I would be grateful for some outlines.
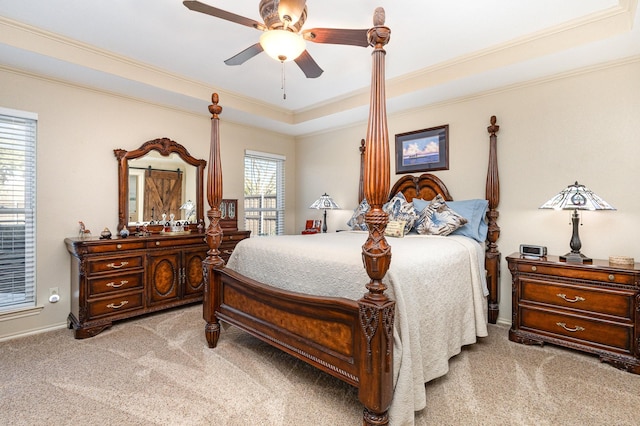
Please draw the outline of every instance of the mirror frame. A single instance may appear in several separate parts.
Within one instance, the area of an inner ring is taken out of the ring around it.
[[[137,149],[132,151],[128,151],[121,149],[114,149],[114,154],[118,161],[118,232],[126,227],[130,231],[134,230],[128,225],[129,207],[128,199],[129,185],[129,165],[128,160],[136,159],[141,157],[154,150],[165,156],[175,153],[188,164],[196,167],[196,223],[190,224],[190,228],[195,228],[200,221],[204,220],[203,193],[204,171],[207,162],[202,159],[197,159],[190,155],[187,149],[180,144],[167,138],[160,138],[145,142]]]

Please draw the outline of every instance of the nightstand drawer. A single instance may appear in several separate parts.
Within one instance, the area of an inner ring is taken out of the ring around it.
[[[128,294],[112,297],[113,298],[94,301],[88,303],[89,318],[95,318],[108,315],[112,315],[131,310],[142,308],[143,304],[142,293],[138,292],[139,293]]]
[[[633,325],[627,325],[564,314],[557,312],[545,310],[531,309],[520,305],[520,330],[530,330],[534,332],[552,334],[564,340],[570,339],[589,346],[597,345],[608,348],[614,348],[621,352],[629,354],[633,338]]]
[[[634,298],[635,294],[633,291],[565,284],[560,282],[550,282],[523,277],[520,281],[520,301],[553,305],[564,308],[614,316],[628,320],[633,320]]]
[[[548,275],[555,279],[560,278],[568,278],[601,282],[606,283],[612,283],[628,285],[634,285],[636,277],[635,271],[612,270],[606,271],[600,268],[586,264],[577,269],[575,264],[566,263],[546,264],[543,262],[536,262],[535,264],[521,263],[516,265],[518,272],[527,273],[534,273],[537,275]]]

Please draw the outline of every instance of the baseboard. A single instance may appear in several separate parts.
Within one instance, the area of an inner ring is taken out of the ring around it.
[[[62,323],[56,324],[41,328],[34,329],[26,331],[23,331],[13,334],[4,335],[0,336],[0,342],[2,342],[31,335],[43,333],[60,329],[67,328],[66,322]]]

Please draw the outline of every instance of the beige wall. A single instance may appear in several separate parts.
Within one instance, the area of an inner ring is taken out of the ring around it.
[[[445,181],[455,199],[483,197],[488,149],[487,128],[491,114],[499,117],[498,150],[501,184],[500,223],[502,234],[499,243],[504,257],[517,249],[520,243],[543,244],[554,254],[566,253],[570,237],[569,212],[542,211],[536,208],[575,179],[585,184],[617,208],[616,212],[585,212],[580,230],[584,253],[601,259],[613,255],[628,255],[640,260],[640,249],[635,243],[640,238],[640,199],[631,185],[639,181],[640,89],[640,57],[630,61],[488,93],[388,117],[392,159],[394,134],[445,124],[450,125],[450,170],[435,173]],[[166,136],[184,145],[195,157],[208,159],[210,123],[208,114],[196,115],[105,93],[0,69],[0,106],[38,113],[37,298],[41,310],[29,316],[0,318],[0,338],[63,326],[69,311],[69,258],[62,240],[76,234],[78,220],[83,220],[95,235],[108,226],[113,232],[117,224],[117,171],[113,148],[134,149],[147,140]],[[225,198],[242,198],[243,150],[250,149],[282,154],[287,157],[286,233],[299,233],[306,219],[321,218],[321,212],[307,209],[318,196],[327,191],[344,210],[328,212],[328,230],[343,229],[357,202],[359,166],[359,141],[365,136],[366,123],[320,134],[303,137],[294,142],[292,137],[225,122],[222,112],[221,132]],[[503,260],[500,321],[510,322],[510,276]],[[59,287],[63,299],[57,304],[47,303],[49,287]],[[392,182],[397,179],[392,166]]]
[[[395,134],[446,124],[450,125],[450,169],[434,173],[446,182],[454,199],[483,198],[488,154],[488,134],[486,129],[491,115],[496,115],[501,128],[498,134],[498,151],[501,195],[499,224],[503,233],[498,241],[503,257],[517,250],[521,243],[547,245],[550,254],[563,254],[568,251],[571,234],[570,212],[538,210],[538,207],[566,186],[578,180],[618,209],[614,212],[584,212],[580,233],[583,253],[596,258],[607,258],[611,255],[630,255],[640,262],[640,198],[634,186],[640,179],[640,118],[640,58],[522,85],[388,117],[392,160]],[[352,127],[298,139],[297,228],[302,230],[305,218],[321,218],[321,213],[307,210],[312,201],[326,190],[344,210],[328,212],[329,230],[343,229],[357,201],[359,159],[358,146],[366,131],[366,122]],[[511,323],[511,277],[503,259],[501,286],[500,321]],[[392,182],[399,178],[392,163]]]
[[[37,305],[42,308],[29,315],[0,315],[0,338],[64,325],[70,309],[69,300],[69,256],[62,240],[77,235],[78,221],[82,220],[96,237],[105,226],[115,232],[117,225],[117,164],[112,149],[119,148],[130,150],[138,148],[143,142],[165,136],[184,145],[194,157],[208,159],[210,132],[210,114],[205,110],[201,116],[88,89],[23,74],[0,68],[0,106],[38,113],[37,173]],[[293,192],[286,198],[288,218],[286,226],[288,232],[294,232],[295,185],[295,145],[292,137],[225,122],[223,110],[221,117],[222,158],[224,174],[224,197],[229,198],[243,198],[243,155],[245,149],[258,150],[285,155],[287,159],[286,184]],[[60,302],[52,305],[47,301],[50,287],[58,287],[62,297]],[[224,108],[224,98],[219,102]],[[205,200],[205,211],[209,208]]]

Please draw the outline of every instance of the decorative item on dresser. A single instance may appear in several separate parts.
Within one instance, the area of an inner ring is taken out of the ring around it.
[[[513,297],[512,326],[509,332],[509,339],[519,343],[543,345],[549,343],[598,355],[601,361],[609,363],[616,367],[640,375],[640,264],[621,265],[604,260],[594,260],[589,264],[584,264],[561,261],[557,255],[536,260],[524,258],[515,252],[506,258],[513,278]]]
[[[364,152],[362,186],[369,208],[364,220],[368,228],[367,233],[355,232],[322,233],[313,237],[292,235],[251,239],[239,244],[227,266],[218,255],[218,244],[221,233],[219,208],[222,192],[219,116],[222,112],[217,93],[213,94],[209,110],[212,116],[207,199],[211,208],[207,213],[210,222],[206,232],[210,249],[204,263],[206,281],[204,301],[205,336],[210,347],[216,347],[222,331],[221,322],[233,325],[333,376],[358,388],[359,400],[364,404],[363,425],[388,425],[391,411],[397,424],[411,423],[424,387],[424,376],[411,371],[411,362],[404,362],[411,352],[417,351],[413,363],[424,367],[423,354],[432,356],[430,349],[418,350],[419,344],[411,345],[409,336],[401,337],[395,331],[395,320],[416,328],[421,322],[406,315],[406,303],[396,304],[385,290],[394,280],[382,281],[390,267],[391,248],[383,235],[390,215],[381,208],[394,194],[390,196],[390,157],[386,118],[384,70],[385,46],[389,40],[390,29],[384,25],[384,9],[377,8],[374,17],[374,26],[368,33],[373,59],[369,118]],[[478,302],[464,311],[472,314],[469,321],[456,314],[433,315],[419,332],[421,344],[426,340],[441,343],[454,335],[457,325],[469,331],[472,340],[486,329],[484,289],[477,286],[486,274],[473,261],[468,268],[456,268],[466,272],[465,277],[450,284],[469,293],[451,303],[430,303],[430,309],[416,309],[420,314],[467,304],[472,298]],[[486,181],[486,197],[480,218],[487,217],[485,261],[489,291],[489,321],[497,312],[497,291],[500,255],[496,242],[500,231],[496,222],[499,193],[496,145],[497,120],[492,116],[490,127],[489,168]],[[401,191],[406,197],[430,200],[437,196],[452,200],[446,187],[436,176],[425,174],[410,181],[403,178],[391,191]],[[256,259],[246,248],[262,246],[269,268],[263,280],[254,279],[238,270],[256,264]],[[474,256],[464,252],[463,263],[482,256],[483,245],[465,236],[452,236],[450,240],[433,236],[430,241],[473,248]],[[305,249],[294,250],[295,260],[310,259],[315,267],[303,262],[302,269],[294,269],[287,250],[273,249],[288,240]],[[357,275],[346,277],[331,273],[337,260],[349,259],[348,268]],[[446,296],[455,293],[441,279],[432,279],[429,284]],[[406,269],[417,270],[425,277],[429,265],[406,264]],[[275,275],[282,270],[295,281],[288,286]],[[331,295],[317,295],[335,275]],[[403,257],[394,245],[395,259],[414,259],[411,254],[422,254],[415,250]],[[394,363],[394,346],[405,345],[399,356],[403,362]],[[332,243],[319,252],[312,249],[315,243]],[[432,330],[432,323],[446,328],[442,334]],[[346,297],[338,293],[353,289],[356,297]],[[454,268],[460,264],[445,260],[446,266]],[[435,363],[449,361],[449,353]],[[403,314],[396,316],[396,309],[402,309]],[[405,378],[394,383],[395,376]],[[397,239],[409,242],[412,238]],[[471,278],[468,271],[476,271]]]

